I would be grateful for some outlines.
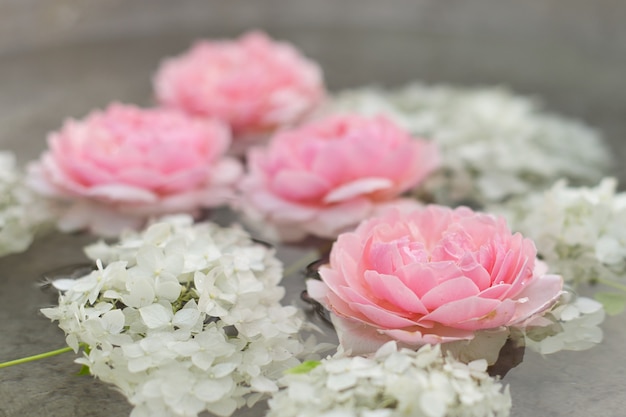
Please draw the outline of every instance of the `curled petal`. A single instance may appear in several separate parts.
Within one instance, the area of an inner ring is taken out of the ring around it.
[[[476,296],[479,292],[477,285],[470,279],[466,277],[460,277],[445,281],[433,288],[421,297],[424,306],[425,306],[430,310],[435,309],[439,306],[445,305],[455,301],[464,299]]]
[[[336,238],[339,234],[354,229],[360,221],[395,202],[402,202],[401,195],[424,180],[437,166],[437,157],[427,164],[421,164],[425,153],[432,157],[436,150],[432,145],[422,146],[422,140],[411,138],[407,133],[385,118],[344,115],[320,119],[295,129],[282,131],[271,138],[267,147],[250,149],[248,153],[249,172],[241,182],[242,199],[239,206],[244,213],[255,212],[255,223],[263,223],[265,227],[273,227],[285,241],[284,230],[291,236],[301,236],[307,234],[327,238]],[[298,229],[305,233],[294,233],[290,229]]]
[[[369,284],[369,288],[378,298],[386,300],[393,304],[410,313],[427,314],[428,311],[425,305],[413,292],[408,289],[404,283],[395,276],[380,274],[375,271],[367,271],[364,275],[364,280]]]
[[[562,292],[562,279],[558,276],[545,274],[545,265],[537,260],[533,242],[519,235],[511,233],[502,219],[463,208],[452,209],[438,206],[428,206],[406,211],[391,209],[360,224],[355,231],[340,235],[332,249],[329,264],[321,269],[320,274],[325,286],[323,291],[317,291],[318,300],[343,320],[359,323],[344,327],[342,340],[360,340],[361,335],[349,335],[350,330],[367,335],[366,340],[381,340],[375,333],[382,333],[407,345],[416,346],[426,343],[441,343],[472,338],[475,332],[505,329],[509,326],[523,326],[531,322],[553,305]]]
[[[227,128],[220,122],[212,120],[200,120],[170,109],[145,109],[113,103],[103,111],[94,111],[83,120],[66,122],[62,128],[49,136],[49,150],[29,166],[27,182],[40,193],[62,201],[68,212],[61,215],[60,225],[64,230],[87,228],[99,235],[104,228],[106,236],[119,234],[122,226],[140,227],[151,216],[182,212],[195,215],[203,208],[222,205],[232,200],[236,183],[242,173],[241,163],[223,156],[231,141]],[[114,213],[118,220],[103,228],[103,221],[98,217],[101,212]],[[80,212],[80,218],[74,221],[68,218],[72,212]],[[85,206],[98,208],[92,213],[82,210]]]
[[[393,187],[393,182],[387,178],[365,178],[357,180],[344,184],[339,187],[334,189],[324,197],[323,201],[326,203],[335,203],[354,198],[358,196],[367,195],[376,191],[383,190]]]
[[[216,117],[229,123],[238,141],[254,135],[296,123],[316,108],[325,95],[322,74],[318,66],[303,56],[290,44],[272,40],[262,32],[250,32],[235,40],[205,41],[198,42],[182,55],[164,61],[154,79],[154,85],[157,97],[161,104],[179,109],[189,114],[205,117]]]
[[[393,339],[410,346],[420,346],[426,344],[435,344],[446,343],[461,340],[471,340],[474,336],[474,332],[470,330],[457,329],[441,326],[429,328],[424,328],[418,327],[398,329],[382,329],[381,333],[385,334]]]
[[[562,293],[563,283],[563,278],[558,275],[545,275],[538,279],[534,280],[527,284],[523,290],[518,294],[517,301],[517,306],[514,317],[513,316],[510,324],[519,324],[554,305]]]

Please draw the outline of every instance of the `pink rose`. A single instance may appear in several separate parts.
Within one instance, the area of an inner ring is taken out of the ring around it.
[[[355,231],[340,235],[332,248],[329,264],[320,268],[321,281],[309,280],[307,286],[309,295],[331,311],[342,345],[356,353],[371,349],[391,339],[413,347],[422,345],[472,339],[477,331],[510,326],[520,326],[553,305],[562,292],[562,277],[545,274],[545,265],[536,259],[536,250],[532,241],[510,231],[503,218],[475,212],[465,207],[455,209],[439,206],[428,206],[408,213],[391,210],[381,216],[364,221]]]
[[[243,35],[238,41],[199,41],[186,53],[163,63],[154,80],[157,98],[163,105],[175,107],[193,115],[215,117],[230,124],[236,137],[263,134],[280,127],[298,122],[319,104],[324,95],[324,87],[321,72],[318,66],[304,57],[290,44],[283,42],[275,42],[259,31]]]
[[[59,227],[66,231],[89,228],[96,233],[104,235],[116,235],[123,227],[136,228],[141,226],[148,216],[179,212],[196,213],[201,207],[213,207],[225,203],[233,197],[233,187],[242,173],[241,164],[233,159],[223,157],[229,146],[230,140],[228,129],[221,123],[204,119],[195,119],[173,110],[155,109],[146,110],[124,105],[114,104],[103,112],[93,112],[81,121],[68,120],[60,131],[51,133],[48,138],[49,148],[38,161],[29,166],[28,182],[36,190],[43,194],[66,201],[69,207],[59,222]]]
[[[382,206],[398,201],[401,194],[417,185],[438,166],[438,152],[433,143],[413,138],[384,117],[338,116],[318,121],[295,130],[279,133],[271,139],[268,147],[251,149],[248,155],[249,172],[241,182],[242,198],[239,206],[255,224],[269,225],[278,238],[289,241],[298,240],[309,234],[326,238],[334,238],[340,233],[354,227],[362,220],[372,215]]]

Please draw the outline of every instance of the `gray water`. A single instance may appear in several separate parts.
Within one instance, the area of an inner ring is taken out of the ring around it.
[[[544,43],[487,36],[468,32],[468,37],[453,33],[426,34],[408,27],[371,30],[363,26],[346,29],[317,30],[313,27],[276,30],[278,36],[295,42],[324,68],[331,89],[376,82],[390,86],[400,85],[413,79],[469,85],[494,84],[511,86],[516,91],[541,97],[551,110],[580,118],[597,127],[605,134],[618,162],[613,173],[626,182],[626,170],[620,162],[626,154],[622,138],[626,137],[626,85],[624,81],[624,59],[591,48],[581,49],[565,40],[548,40]],[[94,41],[32,47],[0,53],[0,142],[3,148],[16,151],[21,162],[36,158],[44,148],[46,132],[56,129],[67,116],[79,117],[114,100],[145,105],[151,104],[150,78],[162,57],[178,53],[187,47],[193,38],[213,32],[190,31],[183,33],[155,36],[142,36]],[[626,414],[624,347],[626,343],[626,328],[623,316],[609,317],[604,323],[605,341],[587,352],[561,352],[544,358],[528,351],[522,364],[508,373],[504,380],[511,386],[514,417],[556,417],[619,416]],[[93,239],[85,235],[52,235],[40,240],[26,253],[0,258],[0,362],[63,347],[63,333],[38,312],[40,308],[55,303],[55,297],[37,289],[35,284],[46,271],[85,260],[80,248]],[[44,416],[48,417],[127,416],[131,410],[123,397],[99,381],[77,376],[72,353],[42,361],[0,370],[0,417]],[[300,277],[296,275],[286,279],[289,300],[295,300],[304,286]],[[278,255],[288,264],[304,254],[303,250],[282,248]],[[259,409],[244,415],[260,415]]]

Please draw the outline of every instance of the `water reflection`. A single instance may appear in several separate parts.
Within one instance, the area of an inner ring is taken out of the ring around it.
[[[454,342],[444,345],[444,350],[458,359],[467,362],[478,359],[486,359],[490,365],[488,369],[490,375],[504,377],[509,371],[522,363],[527,348],[543,355],[553,354],[560,351],[580,351],[590,349],[602,342],[603,332],[600,326],[604,321],[606,315],[601,303],[586,297],[580,297],[571,287],[567,289],[557,304],[543,316],[535,319],[525,328],[511,328],[477,332],[474,340]],[[299,298],[310,306],[309,316],[315,315],[329,326],[328,332],[334,331],[330,312],[321,304],[310,297],[304,289]],[[304,271],[305,279],[321,279],[318,269],[329,261],[328,255],[307,265]]]

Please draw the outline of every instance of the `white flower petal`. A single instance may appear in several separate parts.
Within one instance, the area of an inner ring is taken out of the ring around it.
[[[196,396],[200,399],[207,402],[215,402],[221,399],[228,394],[232,388],[232,379],[228,378],[219,378],[221,379],[209,380],[204,380],[195,385],[194,390]]]
[[[152,329],[169,326],[172,322],[173,316],[172,310],[167,308],[160,304],[152,304],[147,306],[141,307],[139,310],[142,320],[146,324],[148,328]]]

